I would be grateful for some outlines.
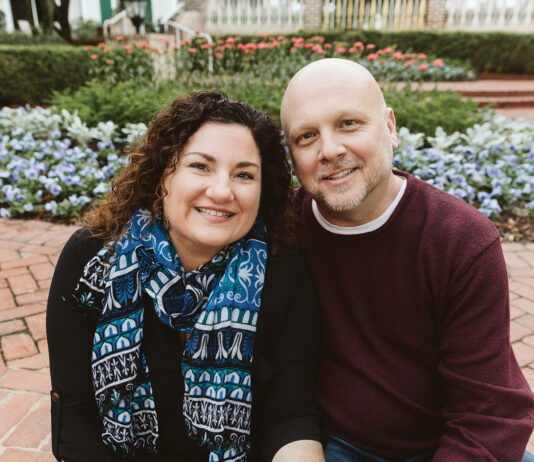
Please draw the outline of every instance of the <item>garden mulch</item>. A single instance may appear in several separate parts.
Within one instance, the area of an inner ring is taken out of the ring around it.
[[[49,366],[45,325],[46,299],[54,267],[63,245],[77,227],[34,220],[27,221],[1,218],[0,223],[0,343],[1,347],[0,368],[0,462],[39,462],[52,461],[50,434],[50,389]],[[528,382],[534,387],[534,243],[503,243],[510,280],[511,322],[511,340],[518,361]],[[534,451],[534,437],[528,447]]]

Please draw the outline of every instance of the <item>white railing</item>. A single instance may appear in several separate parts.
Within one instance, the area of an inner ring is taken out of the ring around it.
[[[303,8],[300,0],[208,0],[207,5],[205,29],[212,33],[252,33],[256,34],[260,32],[270,33],[277,32],[292,32],[303,28]]]
[[[168,32],[170,28],[174,29],[175,37],[175,43],[179,49],[182,45],[182,32],[190,39],[196,37],[201,37],[205,39],[209,45],[213,45],[213,41],[212,36],[208,34],[203,32],[197,31],[177,23],[174,21],[168,20],[162,24],[165,32]],[[211,46],[208,50],[208,70],[210,73],[213,72],[213,49]]]
[[[122,10],[121,12],[103,22],[103,34],[104,38],[106,38],[118,35],[131,35],[135,34],[135,28],[127,14],[126,10]]]
[[[447,18],[445,28],[451,30],[498,30],[531,32],[534,31],[534,0],[448,0],[447,5]]]
[[[424,27],[426,7],[426,0],[325,0],[323,11],[323,29],[414,29]]]

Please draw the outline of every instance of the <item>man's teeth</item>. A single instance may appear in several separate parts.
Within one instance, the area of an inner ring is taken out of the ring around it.
[[[233,214],[229,213],[226,213],[213,210],[209,209],[202,208],[198,208],[198,209],[201,213],[205,213],[211,215],[221,217],[229,217]]]
[[[352,169],[348,169],[340,172],[334,175],[328,177],[325,179],[337,179],[346,176],[351,173],[355,170],[353,167]]]

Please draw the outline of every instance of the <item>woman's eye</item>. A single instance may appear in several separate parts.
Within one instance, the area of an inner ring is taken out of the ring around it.
[[[208,171],[208,166],[202,163],[194,163],[190,165],[190,167],[201,171]]]
[[[251,173],[247,172],[241,172],[237,174],[237,177],[241,179],[252,180],[254,179],[254,177]]]

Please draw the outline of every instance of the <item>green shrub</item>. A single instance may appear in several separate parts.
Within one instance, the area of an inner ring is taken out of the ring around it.
[[[0,31],[0,44],[9,45],[21,45],[44,44],[65,44],[65,41],[57,34],[53,34],[32,36],[20,31],[16,31],[8,33],[4,31]]]
[[[459,94],[451,90],[443,91],[434,90],[430,91],[415,90],[405,86],[402,90],[391,88],[385,90],[384,95],[388,106],[393,107],[398,127],[406,127],[413,133],[423,133],[427,136],[433,136],[437,127],[441,126],[447,134],[457,131],[464,132],[467,128],[472,126],[476,123],[481,123],[483,118],[483,112],[479,110],[476,101],[469,99],[463,101]]]
[[[0,45],[0,104],[26,103],[39,104],[50,98],[54,90],[75,89],[79,87],[88,80],[90,64],[87,59],[87,53],[85,49],[64,45],[41,45],[19,46]]]
[[[286,82],[279,80],[271,81],[239,74],[232,76],[207,76],[198,73],[191,76],[150,88],[131,81],[112,86],[92,82],[73,93],[56,93],[52,101],[55,106],[66,109],[70,112],[77,111],[80,118],[90,126],[110,120],[122,127],[127,123],[148,123],[155,113],[175,98],[186,95],[193,91],[213,89],[224,90],[232,100],[246,101],[258,109],[270,115],[276,122],[280,123],[279,113]],[[437,126],[441,126],[446,132],[463,131],[481,120],[482,114],[473,100],[463,101],[459,95],[452,91],[443,92],[414,90],[407,86],[403,89],[391,88],[384,91],[387,103],[394,109],[398,126],[406,127],[412,132],[422,132],[429,136],[433,135]]]
[[[140,85],[132,81],[122,82],[116,85],[111,86],[93,81],[73,92],[56,92],[50,102],[60,109],[66,109],[72,113],[76,111],[81,119],[90,126],[95,126],[100,122],[113,121],[122,128],[127,123],[148,123],[157,111],[164,106],[174,93],[178,94],[177,89],[167,86],[155,89]]]
[[[341,31],[300,31],[294,34],[288,34],[287,37],[299,37],[310,38],[318,35],[324,37],[328,42],[344,41],[350,43],[360,41],[366,44],[372,43],[381,48],[395,45],[404,52],[424,53],[437,57],[470,62],[477,73],[485,72],[496,73],[534,73],[534,34],[527,34],[500,32],[470,32],[456,31],[452,32],[438,31],[392,31],[360,30]],[[264,37],[242,35],[241,39],[244,44],[248,41],[256,42],[261,41]]]

